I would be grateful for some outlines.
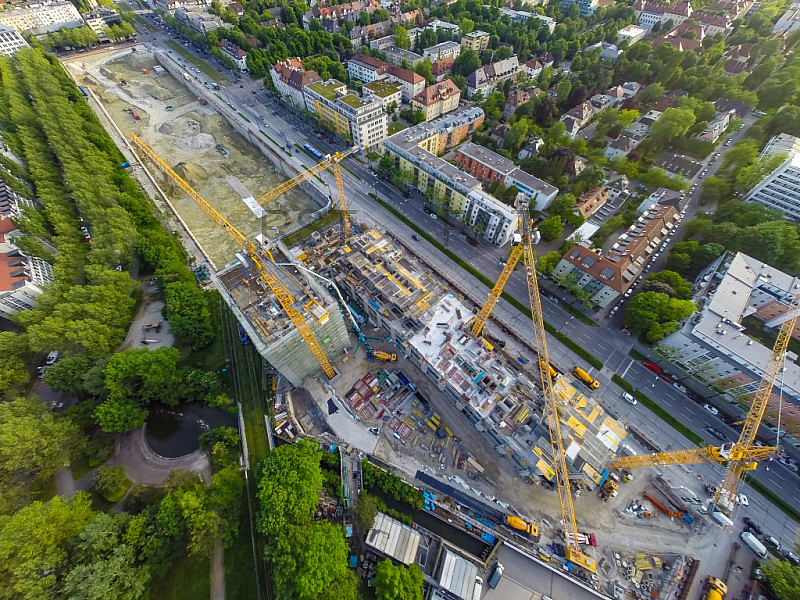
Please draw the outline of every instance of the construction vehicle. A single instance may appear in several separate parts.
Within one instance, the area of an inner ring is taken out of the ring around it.
[[[710,517],[722,527],[728,526],[732,524],[729,518],[735,507],[739,482],[743,471],[757,469],[758,461],[763,460],[778,452],[781,448],[755,445],[756,437],[776,380],[782,369],[789,342],[797,322],[800,305],[800,294],[795,294],[786,312],[789,316],[782,324],[750,409],[737,442],[724,444],[718,447],[707,447],[631,456],[620,458],[610,464],[609,468],[629,469],[637,467],[684,464],[695,464],[705,462],[727,463],[726,473],[722,482],[714,491],[708,511]]]
[[[477,339],[481,337],[485,324],[489,317],[495,305],[500,298],[504,287],[523,254],[524,250],[522,243],[522,236],[519,234],[514,234],[512,241],[512,249],[502,271],[479,313],[471,322],[470,334]]]
[[[618,486],[617,482],[609,478],[608,478],[603,484],[599,493],[601,498],[607,503],[611,498],[618,496]]]
[[[288,274],[274,262],[272,254],[268,248],[256,244],[241,233],[198,194],[151,149],[137,136],[131,133],[130,136],[135,145],[139,148],[183,191],[193,199],[208,216],[218,224],[240,245],[245,249],[259,274],[275,296],[286,314],[294,325],[329,379],[334,379],[336,373],[324,353],[299,308],[306,311],[320,322],[329,318],[327,311],[316,316],[311,311],[312,305],[317,303],[313,300],[297,308],[298,301],[289,291],[273,271],[282,271],[288,279]]]
[[[524,532],[536,540],[538,540],[540,533],[538,525],[531,523],[517,517],[509,515],[506,519],[507,524],[513,529]]]
[[[390,361],[391,362],[396,362],[397,358],[397,355],[381,351],[374,351],[373,354],[374,358],[378,360]]]
[[[559,373],[553,366],[552,364],[548,363],[547,367],[546,367],[552,380],[554,380],[558,378],[560,374]],[[542,359],[540,359],[540,366],[545,369]]]
[[[584,553],[577,541],[576,537],[570,538],[569,533],[577,534],[578,530],[570,485],[564,442],[562,437],[559,413],[559,401],[555,394],[549,371],[549,360],[543,311],[536,272],[535,255],[532,246],[531,220],[528,214],[528,201],[521,193],[517,198],[516,206],[518,210],[526,278],[536,347],[540,358],[538,362],[545,409],[545,418],[549,431],[553,473],[559,498],[565,541],[565,556],[568,561],[594,574],[596,570],[596,560]]]
[[[597,547],[598,543],[595,534],[591,533],[585,533],[579,532],[574,535],[571,532],[569,535],[571,539],[575,539],[579,544],[584,545],[588,545],[593,547]]]
[[[581,368],[576,366],[573,370],[573,374],[580,380],[587,385],[590,389],[594,390],[599,389],[600,383],[589,375],[586,371]]]
[[[333,173],[337,188],[339,209],[341,213],[343,230],[342,240],[347,240],[350,235],[350,221],[341,173],[340,164],[344,158],[359,150],[354,146],[342,153],[338,152],[327,156],[320,162],[270,191],[265,194],[257,200],[258,204],[263,206],[297,185],[330,167]]]
[[[495,589],[499,583],[502,577],[504,569],[503,563],[498,563],[488,582],[489,588]]]
[[[207,100],[203,97],[198,97],[198,102],[202,105],[206,105],[208,104]]]
[[[726,584],[720,579],[713,576],[708,576],[703,587],[703,595],[700,600],[724,600],[725,594],[727,594],[728,589]]]

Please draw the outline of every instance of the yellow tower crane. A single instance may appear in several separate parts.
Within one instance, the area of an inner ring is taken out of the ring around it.
[[[337,188],[339,208],[342,216],[343,232],[343,240],[349,239],[350,233],[350,221],[341,173],[340,163],[346,157],[357,151],[358,147],[352,147],[343,153],[337,152],[327,156],[322,161],[268,192],[257,200],[258,204],[264,205],[306,180],[328,168],[332,169]]]
[[[549,371],[549,359],[546,341],[546,334],[531,237],[531,222],[527,214],[527,202],[521,194],[517,199],[517,207],[520,219],[521,241],[534,331],[540,360],[538,361],[541,383],[545,401],[546,417],[550,435],[552,457],[562,516],[567,559],[593,573],[596,573],[596,561],[581,551],[578,541],[579,538],[560,424],[558,401],[555,395]]]
[[[611,463],[610,468],[626,468],[707,462],[728,463],[726,473],[712,500],[713,504],[729,516],[734,509],[739,482],[743,471],[755,469],[759,460],[763,460],[780,449],[776,447],[764,447],[753,445],[776,380],[782,368],[788,345],[797,322],[800,309],[800,293],[796,293],[788,308],[787,317],[782,325],[759,386],[737,442],[725,444],[719,447],[698,448],[634,456],[621,458]]]
[[[515,235],[511,252],[507,261],[502,271],[479,313],[472,322],[471,330],[471,334],[476,338],[480,337],[484,327],[495,305],[500,298],[503,290],[511,274],[522,256],[524,249],[519,235]]]
[[[299,332],[327,376],[332,379],[336,374],[300,311],[296,307],[297,301],[285,286],[265,265],[269,262],[277,269],[283,269],[274,263],[271,253],[265,248],[258,246],[241,233],[196,192],[151,149],[139,138],[131,133],[131,139],[177,186],[194,200],[208,216],[218,224],[241,246],[246,250],[261,277],[276,297],[287,315]]]

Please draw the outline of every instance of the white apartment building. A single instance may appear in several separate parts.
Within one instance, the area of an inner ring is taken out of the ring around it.
[[[352,80],[356,80],[368,83],[385,78],[389,70],[390,65],[384,61],[361,53],[357,53],[347,63],[348,74]]]
[[[12,56],[19,48],[29,47],[29,45],[18,31],[6,25],[0,25],[0,54]]]
[[[795,2],[779,19],[773,27],[773,33],[790,33],[800,28],[800,2]]]
[[[781,210],[787,219],[800,220],[800,152],[789,155],[782,165],[768,175],[746,196],[746,200],[763,204]]]
[[[57,2],[50,4],[38,4],[23,8],[16,8],[0,12],[0,25],[4,25],[12,28],[19,32],[27,32],[33,30],[43,29],[54,31],[64,26],[73,24],[77,27],[83,24],[82,16],[71,2]]]
[[[461,48],[461,44],[451,41],[447,41],[427,48],[423,51],[423,56],[426,58],[430,58],[431,62],[451,57],[455,59],[460,55]]]
[[[513,208],[504,204],[480,189],[474,189],[467,194],[464,212],[465,221],[473,230],[481,231],[484,238],[500,247],[508,242],[517,230],[517,213]]]
[[[556,25],[556,21],[550,17],[536,13],[532,13],[524,11],[516,10],[504,7],[499,8],[501,14],[508,16],[511,20],[524,25],[530,18],[535,18],[542,22],[548,29],[550,33],[553,33]]]
[[[467,96],[471,98],[479,92],[485,99],[488,94],[493,92],[496,86],[515,76],[519,72],[520,68],[518,57],[516,55],[484,66],[467,76]]]
[[[361,150],[368,150],[378,145],[386,138],[388,127],[388,115],[385,113],[381,102],[367,98],[360,98],[352,93],[348,93],[346,85],[336,80],[332,79],[325,82],[311,83],[305,86],[304,93],[307,109],[318,117],[320,122],[342,136],[348,139]]]
[[[630,24],[619,30],[618,33],[617,43],[620,43],[625,40],[628,40],[630,46],[641,40],[646,36],[648,29],[634,24]]]
[[[305,101],[303,93],[305,86],[311,83],[322,81],[321,77],[314,71],[306,71],[303,67],[300,57],[277,62],[270,70],[270,75],[274,85],[280,96],[288,100],[290,104],[296,107],[305,108]]]

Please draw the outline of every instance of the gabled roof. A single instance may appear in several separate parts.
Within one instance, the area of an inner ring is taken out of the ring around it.
[[[441,82],[427,87],[424,91],[413,98],[414,101],[424,106],[429,106],[448,99],[455,95],[460,94],[461,90],[457,87],[453,81],[445,79]]]

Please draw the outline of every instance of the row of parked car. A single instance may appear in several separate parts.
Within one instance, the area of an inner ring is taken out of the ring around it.
[[[800,566],[800,558],[795,553],[788,549],[782,549],[781,542],[771,535],[764,534],[763,528],[750,517],[745,516],[743,520],[745,524],[745,529],[751,531],[754,535],[763,536],[763,541],[780,553],[790,562],[796,566]]]

